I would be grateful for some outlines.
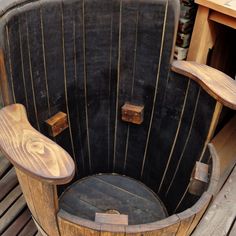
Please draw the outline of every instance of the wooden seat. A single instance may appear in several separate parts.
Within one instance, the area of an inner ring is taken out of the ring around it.
[[[90,220],[94,221],[96,213],[105,213],[113,210],[128,216],[129,225],[143,224],[160,220],[168,216],[164,206],[157,196],[142,183],[128,177],[119,175],[103,174],[101,175],[96,175],[85,178],[76,182],[68,188],[62,196],[59,203],[59,208],[73,215]]]

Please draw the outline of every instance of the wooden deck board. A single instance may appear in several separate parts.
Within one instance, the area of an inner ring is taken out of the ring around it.
[[[2,201],[5,196],[16,186],[18,182],[17,179],[15,171],[14,167],[13,169],[12,167],[2,179],[1,178],[0,187],[1,191],[0,192],[0,201]]]
[[[10,226],[2,235],[3,236],[7,236],[18,235],[18,234],[24,227],[30,219],[31,217],[30,211],[27,209],[25,209]]]
[[[232,224],[233,224],[236,217],[236,203],[235,205],[236,199],[236,166],[231,175],[222,189],[210,206],[193,234],[193,236],[211,235],[218,236],[228,235],[228,234],[231,229]]]
[[[26,203],[20,187],[15,173],[15,169],[11,165],[9,161],[3,156],[0,151],[0,235],[5,236],[14,236],[18,235],[25,236],[33,236],[37,233],[37,229],[31,217],[31,214],[26,205]]]
[[[0,179],[10,167],[11,165],[9,161],[5,158],[4,157],[1,152],[0,150]]]

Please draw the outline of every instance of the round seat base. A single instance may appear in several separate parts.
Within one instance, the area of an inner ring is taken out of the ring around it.
[[[94,221],[96,213],[123,214],[128,216],[129,225],[144,224],[160,220],[167,217],[167,213],[165,207],[158,197],[148,188],[142,183],[128,177],[114,174],[101,174],[99,175],[89,176],[74,183],[64,192],[60,199],[59,206],[60,208],[69,213],[86,219]]]

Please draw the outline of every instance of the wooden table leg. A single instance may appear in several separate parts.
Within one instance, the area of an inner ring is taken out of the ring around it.
[[[192,36],[191,42],[187,59],[189,61],[195,61],[199,63],[206,64],[209,50],[213,47],[215,41],[216,35],[216,31],[214,23],[209,20],[209,8],[204,7],[199,5],[198,9],[196,19]]]

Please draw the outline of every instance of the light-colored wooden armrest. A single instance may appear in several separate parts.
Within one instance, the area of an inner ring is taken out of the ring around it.
[[[35,178],[54,184],[64,184],[69,182],[73,178],[75,166],[73,160],[67,152],[58,145],[34,129],[28,121],[24,106],[19,104],[16,104],[5,107],[0,110],[0,148],[6,156],[17,168]]]
[[[222,72],[206,65],[195,63],[197,62],[185,61],[173,61],[172,66],[172,71],[176,72],[176,73],[184,75],[194,80],[199,84],[200,84],[203,89],[214,98],[225,106],[230,108],[236,110],[236,81]]]

